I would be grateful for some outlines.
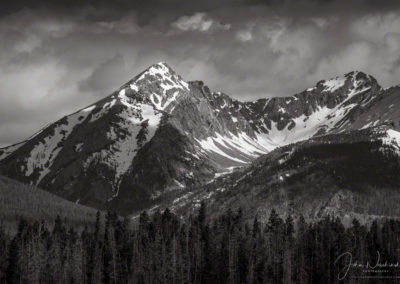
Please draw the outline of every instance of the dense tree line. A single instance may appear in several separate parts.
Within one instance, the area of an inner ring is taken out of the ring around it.
[[[397,283],[395,279],[384,279],[383,277],[400,275],[399,267],[386,267],[396,263],[399,255],[400,241],[400,221],[388,220],[380,223],[374,222],[368,227],[361,225],[356,219],[350,228],[345,228],[339,219],[328,217],[315,223],[306,223],[301,216],[295,220],[290,216],[282,220],[273,209],[267,221],[262,223],[256,218],[250,223],[244,220],[241,210],[235,211],[229,210],[223,215],[213,219],[208,217],[204,203],[197,213],[184,221],[168,210],[157,212],[150,216],[144,211],[135,225],[126,220],[120,219],[116,214],[109,212],[103,217],[98,213],[95,225],[78,233],[72,228],[67,228],[60,218],[56,218],[54,225],[50,230],[43,223],[37,222],[31,225],[21,218],[17,233],[11,237],[2,230],[0,234],[0,278],[2,283],[285,283],[361,283]],[[351,253],[353,263],[365,264],[368,260],[371,265],[382,264],[379,268],[382,272],[365,272],[363,267],[351,268],[345,274]],[[377,279],[369,276],[382,277]]]

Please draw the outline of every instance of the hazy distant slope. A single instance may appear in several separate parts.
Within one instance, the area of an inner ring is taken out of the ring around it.
[[[21,183],[3,176],[0,176],[0,219],[3,224],[14,224],[20,216],[30,220],[42,220],[52,222],[58,214],[62,219],[66,218],[71,223],[78,225],[83,225],[84,223],[93,222],[97,211],[92,208],[70,202],[45,191],[37,188],[33,186],[25,185]]]

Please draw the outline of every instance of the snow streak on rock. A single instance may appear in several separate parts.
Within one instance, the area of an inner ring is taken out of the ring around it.
[[[188,83],[186,82],[163,62],[154,65],[144,72],[136,79],[132,82],[130,82],[130,89],[139,93],[139,90],[149,97],[152,104],[159,110],[166,110],[173,111],[168,108],[172,102],[175,102],[180,93],[189,91]],[[152,86],[151,89],[147,87]]]
[[[337,90],[345,84],[346,78],[344,78],[346,77],[340,78],[336,77],[338,78],[328,80],[323,83],[324,88],[323,92],[333,92]]]
[[[117,101],[124,106],[123,110],[118,114],[119,122],[116,126],[111,127],[107,135],[110,140],[115,142],[107,149],[104,149],[88,157],[85,163],[87,167],[93,160],[97,160],[106,165],[115,171],[113,183],[115,189],[117,189],[121,178],[127,171],[131,165],[134,158],[141,146],[151,140],[160,122],[162,114],[152,106],[138,102],[134,99],[130,98],[125,95],[125,90],[120,90]],[[119,193],[115,191],[115,196]]]
[[[31,152],[29,157],[26,158],[25,163],[25,168],[23,169],[25,176],[31,176],[33,173],[38,172],[40,176],[32,183],[38,184],[46,174],[48,174],[51,166],[54,160],[62,148],[62,142],[66,140],[76,125],[82,123],[90,112],[90,109],[85,109],[68,116],[61,120],[60,123],[55,125],[52,134],[47,136],[37,144],[36,144]]]
[[[253,160],[257,157],[268,152],[268,150],[262,145],[244,133],[242,132],[236,135],[230,132],[228,136],[223,136],[219,133],[215,133],[215,137],[212,136],[201,140],[195,139],[201,147],[199,152],[206,153],[211,153],[219,155],[222,157],[240,164],[244,164],[248,163]]]

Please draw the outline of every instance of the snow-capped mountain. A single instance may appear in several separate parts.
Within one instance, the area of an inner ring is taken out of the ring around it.
[[[61,119],[42,130],[24,142],[0,149],[0,173],[26,183],[30,183],[71,200],[99,208],[111,207],[121,214],[127,214],[159,203],[169,191],[183,191],[187,188],[211,182],[214,177],[230,171],[235,167],[248,165],[261,156],[279,147],[321,135],[338,133],[391,123],[393,129],[398,129],[399,118],[398,97],[400,87],[383,90],[374,78],[361,72],[352,72],[340,77],[318,82],[316,86],[290,97],[263,99],[252,102],[240,102],[220,92],[212,92],[202,81],[186,82],[165,63],[159,63],[152,66],[125,84],[110,96]]]

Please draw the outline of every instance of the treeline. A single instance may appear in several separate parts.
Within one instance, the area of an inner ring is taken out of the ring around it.
[[[388,220],[379,225],[376,221],[368,228],[354,220],[352,227],[346,229],[338,219],[328,217],[316,223],[307,224],[301,216],[295,222],[290,215],[284,221],[272,210],[268,220],[263,225],[256,217],[250,224],[243,219],[241,210],[236,211],[228,210],[225,214],[211,220],[207,215],[205,205],[202,203],[198,213],[183,221],[167,209],[163,212],[156,212],[152,217],[143,212],[135,226],[127,220],[121,220],[116,214],[109,212],[103,217],[98,213],[95,225],[78,233],[72,228],[67,228],[58,216],[51,231],[42,223],[29,224],[21,218],[16,235],[11,237],[0,230],[0,283],[286,283],[397,283],[395,279],[388,279],[399,274],[399,268],[393,264],[398,261],[400,244],[400,221]],[[368,272],[362,267],[368,260],[371,266],[381,262],[379,274],[373,269]],[[360,265],[346,269],[352,254],[352,262]]]

